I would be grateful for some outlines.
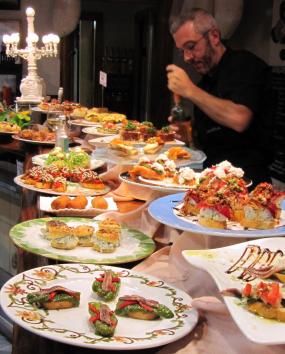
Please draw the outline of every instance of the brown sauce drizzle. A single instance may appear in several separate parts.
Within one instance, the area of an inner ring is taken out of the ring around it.
[[[254,269],[257,264],[260,264],[257,269],[269,266],[272,264],[277,257],[281,257],[285,254],[280,250],[274,251],[270,251],[268,248],[262,249],[257,245],[248,245],[239,259],[228,269],[226,271],[227,274],[230,274],[242,268],[244,264],[251,260],[252,260],[250,264],[246,267],[238,277],[238,279],[241,279],[245,281],[250,281],[254,280],[257,276],[250,274],[249,270]]]

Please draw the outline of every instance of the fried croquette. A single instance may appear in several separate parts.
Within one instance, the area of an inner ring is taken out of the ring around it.
[[[87,206],[88,202],[87,198],[83,195],[79,195],[69,201],[67,205],[67,208],[76,209],[83,209]]]
[[[94,208],[102,209],[106,209],[108,208],[108,204],[105,198],[101,196],[97,196],[92,199],[91,203]]]
[[[53,200],[51,204],[51,208],[55,210],[63,209],[67,208],[68,203],[72,200],[71,199],[70,197],[66,195],[62,195]]]

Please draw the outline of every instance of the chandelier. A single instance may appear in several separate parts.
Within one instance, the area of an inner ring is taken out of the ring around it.
[[[39,40],[39,36],[35,33],[34,26],[34,20],[35,12],[33,8],[29,7],[26,9],[27,23],[28,25],[26,41],[27,45],[24,49],[19,49],[18,46],[20,39],[19,33],[12,33],[11,35],[5,34],[3,36],[3,41],[6,46],[6,55],[14,58],[18,56],[26,60],[28,65],[27,70],[28,73],[26,77],[22,79],[20,86],[21,97],[17,97],[16,101],[20,103],[39,103],[44,99],[45,91],[45,84],[43,79],[37,75],[37,61],[44,57],[56,57],[58,52],[59,36],[52,34],[43,35],[42,40],[43,46],[39,48],[36,46]]]

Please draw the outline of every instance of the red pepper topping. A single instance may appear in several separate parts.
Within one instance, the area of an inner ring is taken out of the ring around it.
[[[119,307],[117,308],[122,309],[130,305],[138,304],[137,303],[137,301],[133,301],[129,300],[130,301],[124,301],[117,306]]]

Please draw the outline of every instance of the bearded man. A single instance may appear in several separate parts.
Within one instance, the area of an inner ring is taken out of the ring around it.
[[[267,103],[270,95],[270,74],[269,67],[260,58],[245,50],[232,50],[223,43],[218,25],[214,17],[203,9],[195,8],[172,19],[170,30],[175,42],[176,46],[183,56],[184,61],[193,67],[202,77],[197,86],[183,69],[173,64],[167,66],[168,88],[177,95],[191,100],[194,105],[194,116],[192,120],[192,126],[193,140],[196,147],[202,149],[207,155],[205,167],[227,160],[237,167],[243,168],[246,178],[252,179],[254,185],[263,181],[271,182],[268,170],[268,165],[271,161],[272,153],[269,148],[271,133],[270,109]]]

